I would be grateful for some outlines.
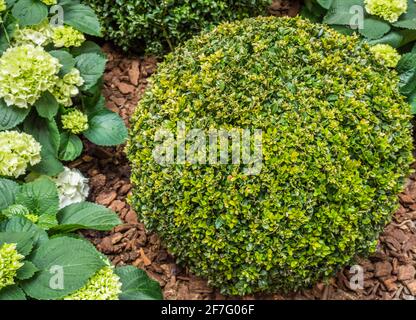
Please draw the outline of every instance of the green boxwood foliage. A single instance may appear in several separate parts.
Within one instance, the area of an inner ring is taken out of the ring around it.
[[[222,21],[238,20],[250,16],[255,16],[264,13],[271,0],[242,0],[238,1],[230,0],[171,0],[165,1],[131,0],[83,0],[94,8],[101,21],[105,36],[126,50],[131,49],[140,51],[144,49],[149,53],[160,54],[166,50],[170,50],[177,45],[205,28],[215,25]]]
[[[401,189],[412,159],[410,112],[408,105],[398,91],[397,73],[378,63],[365,44],[356,37],[342,35],[325,26],[296,18],[255,18],[236,23],[226,23],[189,41],[173,53],[159,67],[151,88],[141,101],[133,118],[128,152],[132,167],[132,180],[135,185],[131,201],[148,228],[159,233],[170,251],[181,261],[186,262],[195,274],[206,277],[226,294],[246,294],[261,291],[300,289],[329,276],[352,261],[357,254],[364,255],[374,251],[379,233],[390,219],[397,205],[397,194]],[[155,132],[161,127],[176,134],[177,121],[183,121],[188,129],[262,129],[263,164],[261,174],[246,176],[243,165],[182,164],[160,166],[151,155],[155,147]]]

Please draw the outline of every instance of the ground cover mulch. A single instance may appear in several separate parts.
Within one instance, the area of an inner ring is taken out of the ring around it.
[[[349,300],[372,299],[414,299],[416,292],[416,173],[409,178],[404,192],[400,196],[400,206],[392,221],[385,229],[379,240],[377,252],[370,257],[359,259],[358,263],[364,270],[364,289],[351,289],[350,280],[354,275],[348,266],[327,283],[319,283],[311,289],[287,295],[275,294],[265,294],[242,297],[225,297],[217,290],[209,287],[206,281],[191,274],[187,268],[176,264],[174,259],[166,250],[157,235],[146,231],[133,209],[127,204],[126,197],[131,192],[130,169],[124,153],[124,146],[113,148],[101,148],[85,142],[85,152],[80,159],[69,165],[80,170],[90,179],[91,190],[89,200],[106,206],[117,212],[124,223],[110,232],[87,231],[83,232],[100,251],[107,255],[114,265],[133,265],[143,269],[162,286],[165,299],[271,299],[275,300],[290,299],[336,299]],[[148,83],[149,78],[157,69],[157,59],[150,57],[128,57],[107,44],[103,48],[108,57],[103,93],[106,99],[108,108],[119,113],[127,124],[136,106]],[[277,15],[295,15],[299,9],[298,2],[276,1],[270,10]]]

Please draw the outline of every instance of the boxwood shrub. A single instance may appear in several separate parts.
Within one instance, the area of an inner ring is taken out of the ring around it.
[[[133,118],[128,152],[132,167],[132,180],[135,185],[131,200],[148,229],[158,232],[170,251],[181,262],[186,262],[195,274],[208,278],[210,283],[227,294],[240,295],[263,291],[300,289],[330,276],[342,267],[352,262],[357,255],[365,255],[375,250],[379,233],[390,219],[397,206],[397,195],[401,190],[412,159],[412,144],[409,106],[399,92],[397,72],[380,64],[366,45],[355,36],[341,35],[327,27],[297,18],[270,18],[247,18],[241,22],[222,24],[213,30],[188,41],[173,53],[160,65],[150,88],[141,101]],[[246,175],[243,164],[203,164],[186,162],[160,165],[151,155],[160,143],[154,139],[160,127],[176,135],[177,121],[182,121],[188,129],[262,129],[262,171],[256,175]]]
[[[144,49],[149,53],[162,54],[165,50],[170,50],[177,45],[203,29],[215,25],[224,20],[236,20],[265,13],[266,9],[272,0],[242,0],[238,1],[230,0],[179,0],[159,1],[137,0],[83,0],[94,8],[101,21],[103,27],[104,35],[126,50],[130,49],[140,51]]]

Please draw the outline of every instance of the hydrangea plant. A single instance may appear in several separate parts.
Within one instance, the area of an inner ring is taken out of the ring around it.
[[[100,36],[100,24],[92,9],[76,0],[70,0],[59,4],[65,13],[60,21],[50,12],[50,8],[56,1],[37,2],[35,11],[26,7],[30,4],[24,0],[3,3],[4,9],[0,15],[2,27],[0,33],[0,132],[6,130],[21,131],[31,135],[42,146],[39,164],[31,163],[30,171],[40,174],[54,176],[65,170],[62,161],[73,161],[82,153],[83,145],[80,135],[98,145],[111,146],[123,143],[127,136],[127,131],[123,121],[117,114],[107,109],[101,96],[102,77],[107,59],[98,45],[85,39],[89,36]],[[20,175],[25,170],[16,170]],[[13,153],[6,156],[12,158]],[[31,14],[24,14],[29,10]]]
[[[60,173],[54,180],[57,186],[60,202],[60,208],[63,208],[67,206],[75,203],[79,203],[86,200],[88,196],[89,192],[88,179],[84,177],[80,171],[76,169],[72,169],[65,167],[63,172]]]
[[[15,278],[17,274],[18,269],[20,269],[23,265],[22,260],[24,256],[18,253],[16,249],[16,244],[12,243],[8,244],[7,242],[0,246],[0,290],[15,283]]]
[[[413,114],[416,114],[416,2],[412,0],[305,0],[305,5],[302,10],[302,15],[315,22],[323,22],[340,32],[346,34],[358,33],[362,39],[372,45],[376,46],[372,51],[381,62],[391,67],[396,67],[401,79],[400,84],[401,93],[407,97]],[[397,49],[396,53],[392,48]]]

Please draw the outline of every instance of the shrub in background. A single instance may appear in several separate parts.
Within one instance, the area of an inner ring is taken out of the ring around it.
[[[124,49],[141,50],[145,49],[147,53],[159,54],[172,49],[180,43],[202,30],[223,21],[240,19],[250,16],[255,16],[265,13],[266,9],[272,0],[243,0],[239,1],[227,0],[180,0],[158,1],[136,0],[84,0],[84,2],[92,6],[100,19],[106,37],[112,40]]]
[[[171,54],[159,66],[150,88],[140,102],[133,118],[128,149],[134,187],[131,202],[148,228],[159,233],[170,251],[182,262],[186,262],[194,273],[208,278],[210,283],[228,294],[247,294],[259,291],[292,290],[311,285],[319,279],[328,277],[352,261],[357,254],[364,255],[374,250],[379,233],[390,219],[397,206],[397,198],[412,161],[412,144],[409,106],[399,92],[397,73],[378,61],[368,47],[355,36],[341,35],[329,27],[297,18],[256,18],[234,23],[226,23],[191,40]],[[183,121],[188,129],[262,129],[263,166],[260,175],[245,176],[245,165],[232,164],[224,165],[189,163],[160,166],[151,155],[160,142],[155,142],[155,132],[162,128],[176,135],[177,121]]]

